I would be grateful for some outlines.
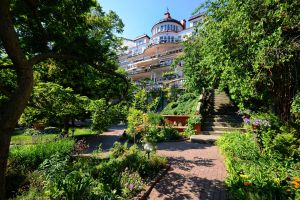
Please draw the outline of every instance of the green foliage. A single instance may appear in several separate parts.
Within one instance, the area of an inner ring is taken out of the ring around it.
[[[300,159],[300,141],[298,138],[297,132],[295,130],[286,128],[287,127],[283,127],[279,130],[267,129],[258,130],[261,132],[261,137],[263,148],[263,153],[273,159],[283,160],[287,159],[298,160]]]
[[[287,154],[285,151],[290,148],[286,146],[291,138],[288,134],[283,134],[279,136],[273,144],[275,148],[271,149],[270,154],[261,153],[254,140],[252,132],[244,134],[236,132],[238,133],[227,133],[218,139],[217,144],[222,151],[226,158],[225,162],[228,173],[226,180],[226,183],[230,190],[230,199],[298,199],[300,193],[299,188],[300,175],[299,171],[300,167],[298,160],[294,160],[286,159],[282,160],[278,159],[278,154]],[[272,157],[271,154],[275,154]]]
[[[46,159],[51,157],[52,155],[57,154],[62,155],[66,155],[70,154],[73,150],[74,145],[74,141],[73,140],[65,139],[64,139],[56,141],[42,144],[31,145],[19,146],[12,147],[10,150],[9,161],[8,169],[16,170],[14,168],[18,169],[20,168],[26,171],[34,170],[35,169]]]
[[[42,133],[37,130],[32,128],[28,128],[24,131],[23,135],[29,136],[38,135]]]
[[[109,159],[102,160],[90,158],[75,159],[65,155],[54,154],[46,159],[40,164],[38,169],[29,175],[28,179],[30,183],[29,192],[24,191],[17,199],[28,199],[35,197],[42,199],[98,199],[102,200],[109,199],[130,199],[144,189],[145,183],[151,180],[162,168],[166,166],[166,159],[158,156],[153,152],[148,160],[144,152],[135,145],[129,148],[125,145],[121,145],[120,143],[116,143],[113,148]]]
[[[193,93],[187,93],[182,95],[181,95],[176,102],[172,102],[167,105],[162,112],[162,114],[169,115],[187,115],[194,114],[196,111],[196,109],[198,101],[198,96]]]
[[[126,131],[126,138],[124,139],[127,139],[132,142],[137,141],[145,141],[153,143],[167,141],[180,139],[182,137],[178,132],[177,130],[172,128],[173,127],[165,126],[163,118],[160,114],[151,113],[145,114],[142,111],[134,109],[135,108],[130,108],[130,111],[128,117],[128,127]]]
[[[156,106],[158,102],[158,98],[152,99],[152,100],[148,97],[150,97],[145,89],[136,88],[136,89],[133,99],[134,97],[134,100],[132,104],[132,107],[138,110],[140,110],[144,112],[149,112],[156,107]]]
[[[135,109],[136,108],[131,108],[130,107],[129,112],[127,119],[128,123],[128,127],[126,131],[126,132],[135,134],[136,132],[136,128],[141,125],[143,124],[143,118],[144,114],[143,111]]]
[[[80,114],[84,113],[86,104],[88,103],[88,98],[84,97],[74,94],[74,91],[70,88],[66,88],[54,83],[49,82],[45,83],[39,83],[34,87],[32,96],[31,101],[29,107],[27,107],[20,120],[20,123],[26,125],[30,125],[34,122],[41,120],[46,119],[46,121],[63,120],[66,118],[69,118],[77,116]]]
[[[193,127],[195,126],[193,125],[200,124],[202,123],[202,116],[201,115],[197,115],[193,114],[195,115],[191,115],[188,120],[188,122],[187,120],[188,126]]]
[[[185,82],[188,91],[199,91],[200,87],[209,88],[216,82],[219,83],[219,88],[227,91],[230,95],[231,99],[241,107],[248,108],[256,110],[260,108],[274,110],[276,115],[287,121],[290,113],[285,111],[290,109],[291,101],[295,93],[299,88],[299,60],[298,56],[299,46],[299,40],[298,36],[300,16],[299,17],[300,8],[298,0],[279,1],[259,0],[247,0],[242,2],[238,0],[221,0],[211,1],[209,0],[196,11],[205,10],[203,21],[199,25],[195,34],[191,39],[184,42],[185,50],[185,54],[182,59],[185,61],[184,72],[186,81]]]
[[[88,109],[91,112],[92,116],[92,122],[91,126],[92,130],[96,130],[100,132],[106,131],[109,126],[110,126],[114,123],[118,122],[122,119],[118,116],[122,111],[122,107],[111,105],[104,100],[105,99],[101,99],[99,100],[95,100],[90,102]]]
[[[151,125],[158,126],[158,125],[162,125],[164,121],[164,119],[162,115],[154,113],[148,113],[147,115],[148,119],[148,123]]]
[[[295,97],[292,104],[291,108],[291,112],[293,115],[295,119],[295,121],[294,119],[295,123],[299,126],[297,127],[300,127],[300,90]]]

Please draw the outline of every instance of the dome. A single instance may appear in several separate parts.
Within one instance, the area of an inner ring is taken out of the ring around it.
[[[165,18],[160,20],[156,23],[154,25],[152,28],[152,31],[154,27],[159,24],[167,22],[172,22],[176,23],[182,27],[183,28],[184,28],[181,22],[177,20],[172,18],[168,9],[167,10],[165,14],[164,13]]]

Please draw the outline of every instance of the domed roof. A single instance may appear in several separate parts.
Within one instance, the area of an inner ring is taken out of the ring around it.
[[[183,26],[180,21],[177,20],[172,18],[168,9],[167,10],[165,14],[164,13],[165,18],[160,20],[156,23],[154,25],[152,28],[153,30],[153,27],[159,24],[167,22],[173,22],[178,24],[182,26],[183,28]]]

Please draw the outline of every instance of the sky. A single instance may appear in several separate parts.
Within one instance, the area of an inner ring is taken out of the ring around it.
[[[165,13],[168,8],[172,18],[176,19],[180,21],[183,19],[189,20],[188,19],[199,5],[205,1],[203,0],[98,0],[104,11],[107,12],[110,10],[115,11],[122,20],[125,25],[124,31],[121,36],[129,39],[133,39],[140,35],[147,34],[151,37],[151,29],[154,24],[161,19],[163,19]]]

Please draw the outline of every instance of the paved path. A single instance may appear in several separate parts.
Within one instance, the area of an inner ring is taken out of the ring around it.
[[[107,131],[99,135],[95,135],[87,137],[86,138],[87,143],[89,144],[89,148],[87,152],[88,153],[90,153],[99,148],[97,147],[101,144],[103,151],[107,151],[113,146],[114,142],[119,141],[119,139],[122,134],[126,128],[126,126],[122,125],[117,125],[113,126]]]
[[[226,199],[226,192],[224,188],[224,180],[226,176],[226,170],[224,166],[222,157],[220,155],[216,146],[205,144],[191,143],[187,141],[183,142],[163,143],[158,145],[158,154],[168,157],[172,168],[168,173],[153,189],[149,197],[150,200],[166,199],[171,200],[197,199],[204,200],[208,199],[215,200],[221,200]]]

